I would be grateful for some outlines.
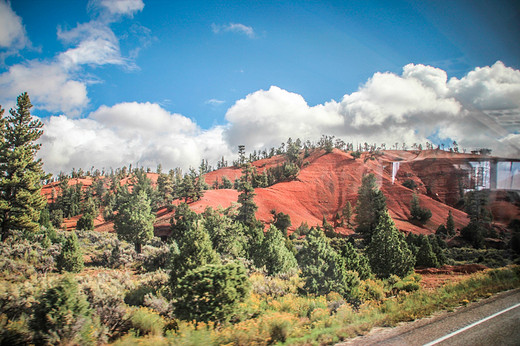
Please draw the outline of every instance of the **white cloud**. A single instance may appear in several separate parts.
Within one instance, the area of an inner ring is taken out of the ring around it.
[[[226,118],[229,124],[225,134],[232,148],[244,143],[250,150],[277,145],[288,138],[318,139],[322,134],[332,134],[350,142],[385,143],[389,145],[396,142],[412,144],[426,142],[429,136],[437,135],[441,138],[456,140],[462,147],[472,148],[487,147],[494,149],[498,155],[520,155],[519,137],[513,133],[520,129],[520,71],[505,67],[500,61],[490,67],[478,68],[459,80],[452,78],[449,82],[445,71],[429,66],[410,64],[404,67],[401,75],[390,73],[377,73],[355,92],[344,96],[341,102],[332,101],[310,108],[302,96],[276,87],[255,92],[238,101],[227,111]]]
[[[304,138],[317,138],[323,130],[333,131],[335,127],[343,125],[343,119],[337,112],[337,106],[335,102],[310,108],[301,95],[287,91],[272,85],[268,91],[261,90],[248,95],[243,99],[237,101],[226,113],[226,120],[231,124],[226,133],[226,137],[232,147],[236,147],[241,143],[251,150],[280,145],[280,141],[284,141],[290,136]]]
[[[120,49],[119,39],[109,26],[116,19],[115,14],[131,14],[142,9],[144,5],[141,0],[133,1],[93,1],[89,6],[93,4],[99,7],[106,15],[85,23],[81,23],[71,30],[64,30],[58,28],[57,35],[60,40],[71,47],[56,55],[53,59],[45,60],[36,59],[13,65],[0,75],[0,104],[9,107],[13,107],[15,98],[23,91],[27,91],[37,109],[63,113],[70,117],[81,116],[89,101],[87,94],[87,87],[94,77],[83,77],[82,65],[96,66],[113,65],[118,65],[130,70],[138,68],[132,60],[123,56]],[[20,18],[14,14],[8,5],[0,0],[0,20],[4,17],[4,21],[0,21],[0,45],[26,40]],[[139,39],[143,35],[149,38],[151,33],[145,28],[140,26],[134,30]],[[9,24],[9,19],[18,25]],[[16,29],[6,30],[7,27]],[[146,46],[145,42],[138,43]],[[139,50],[134,50],[135,55]]]
[[[123,16],[127,16],[132,17],[136,13],[142,11],[144,7],[144,4],[142,0],[90,0],[87,6],[89,10],[94,10],[98,12],[100,17],[104,20],[108,21],[112,21],[118,17]]]
[[[65,68],[73,68],[81,64],[102,65],[110,64],[115,65],[124,65],[131,68],[133,65],[129,60],[122,57],[120,52],[119,41],[111,29],[107,26],[101,23],[92,20],[91,22],[80,24],[75,28],[69,31],[63,31],[58,28],[58,38],[67,43],[75,46],[60,54],[58,58]]]
[[[377,73],[355,92],[344,96],[341,101],[333,101],[310,107],[303,97],[275,86],[249,94],[229,108],[226,114],[227,124],[202,131],[194,121],[182,115],[168,112],[158,104],[130,102],[100,107],[83,119],[72,119],[62,116],[45,120],[44,135],[41,140],[43,145],[40,156],[44,159],[46,170],[55,173],[61,170],[68,171],[73,167],[89,168],[93,165],[99,168],[119,167],[131,163],[154,168],[160,162],[165,168],[197,166],[203,158],[214,164],[223,155],[229,160],[234,158],[234,152],[239,144],[245,144],[248,150],[278,146],[289,137],[316,140],[323,134],[334,135],[352,143],[386,143],[389,147],[396,143],[425,143],[428,137],[434,135],[442,139],[456,140],[460,146],[469,149],[489,147],[498,155],[520,156],[520,136],[513,126],[504,126],[502,117],[507,117],[510,124],[520,123],[519,100],[520,71],[508,68],[500,62],[490,67],[477,68],[462,78],[448,80],[444,71],[428,66],[410,64],[404,67],[401,75],[389,73]]]
[[[65,116],[51,117],[45,120],[44,134],[41,139],[42,146],[39,155],[44,161],[45,169],[50,172],[70,171],[72,167],[85,169],[94,166],[100,168],[120,167],[130,163],[154,168],[159,162],[166,168],[180,167],[186,169],[190,167],[198,167],[202,158],[208,159],[215,164],[222,154],[229,156],[231,152],[223,138],[223,127],[215,127],[205,132],[189,119],[179,114],[169,113],[157,104],[132,102],[118,104],[111,107],[103,106],[83,119],[70,119]]]
[[[205,103],[213,106],[217,106],[222,104],[226,102],[224,100],[220,100],[216,99],[212,98],[214,99],[210,99],[205,102]]]
[[[12,9],[9,2],[7,2],[0,0],[0,47],[7,48],[13,48],[20,49],[24,47],[28,41],[26,35],[25,30],[22,24],[22,20]]]
[[[239,23],[230,23],[226,25],[220,25],[212,24],[212,28],[213,32],[217,34],[221,32],[231,32],[243,34],[249,37],[250,38],[254,38],[255,34],[254,30],[251,26],[247,26],[243,24]]]
[[[39,62],[34,60],[24,64],[19,64],[11,66],[8,70],[0,75],[0,93],[3,104],[12,104],[13,100],[22,92],[27,91],[31,98],[33,104],[38,108],[53,112],[64,112],[72,116],[78,116],[83,108],[87,105],[88,101],[86,83],[75,80],[68,70],[64,69],[58,62]]]

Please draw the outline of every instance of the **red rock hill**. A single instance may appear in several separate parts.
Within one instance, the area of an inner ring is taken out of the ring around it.
[[[459,182],[463,179],[467,179],[467,160],[482,158],[478,155],[447,152],[438,150],[408,151],[385,151],[378,154],[364,153],[356,160],[349,154],[336,149],[327,154],[324,150],[316,150],[306,159],[296,180],[278,183],[270,187],[255,189],[255,201],[258,206],[257,218],[266,224],[272,221],[271,209],[291,215],[292,230],[305,222],[310,226],[321,225],[324,215],[330,224],[335,224],[335,216],[349,202],[355,207],[362,176],[368,173],[374,173],[387,200],[388,209],[398,228],[403,231],[425,234],[433,233],[441,223],[445,223],[449,211],[451,210],[457,228],[461,228],[469,222],[467,214],[453,207],[460,198]],[[207,190],[201,200],[189,204],[191,209],[200,213],[208,206],[214,208],[220,207],[227,208],[237,202],[238,191],[229,189]],[[421,206],[430,209],[432,213],[431,219],[424,225],[413,224],[408,221],[410,214],[410,202],[413,191],[402,184],[407,180],[411,180],[416,183]],[[512,218],[520,218],[520,208],[509,200],[502,198],[493,198],[490,208],[499,222],[506,225]],[[205,181],[211,186],[215,180],[221,181],[224,176],[233,181],[241,176],[241,170],[237,168],[228,167],[205,174]],[[285,158],[279,155],[268,159],[258,160],[253,163],[259,173],[284,162]],[[167,229],[172,213],[162,209],[158,211],[156,224],[159,230]],[[100,230],[112,230],[111,224],[96,219],[96,227]],[[399,162],[399,168],[392,183],[394,162]],[[352,234],[352,230],[338,227],[337,231]],[[493,192],[494,196],[501,196],[500,192]],[[51,188],[47,187],[44,191],[49,192]]]

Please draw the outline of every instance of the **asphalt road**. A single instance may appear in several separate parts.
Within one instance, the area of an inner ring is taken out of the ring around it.
[[[400,325],[394,328],[377,328],[367,335],[350,340],[339,345],[458,345],[520,345],[520,289],[500,293],[490,298],[459,308],[452,312],[443,312],[431,317]]]

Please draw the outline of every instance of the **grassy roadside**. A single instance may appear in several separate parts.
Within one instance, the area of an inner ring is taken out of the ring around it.
[[[397,297],[367,300],[357,309],[346,303],[339,300],[336,293],[325,296],[300,296],[291,294],[281,297],[273,297],[254,295],[242,306],[243,312],[248,317],[239,322],[215,327],[213,324],[196,324],[179,321],[177,332],[167,331],[165,336],[153,335],[140,336],[131,333],[116,341],[117,345],[236,345],[324,345],[337,343],[367,333],[374,327],[389,327],[401,322],[411,321],[428,316],[438,311],[451,309],[502,291],[520,287],[520,266],[510,266],[477,273],[462,281],[440,287],[432,291],[420,290],[409,293],[400,293]]]
[[[485,297],[489,297],[495,293],[515,288],[520,287],[520,266],[511,266],[503,268],[490,270],[472,275],[471,277],[456,284],[450,284],[428,292],[421,290],[377,303],[371,302],[363,306],[356,312],[344,313],[340,310],[330,319],[334,319],[329,327],[314,330],[308,335],[301,337],[288,339],[286,344],[328,344],[341,341],[365,334],[373,328],[394,326],[400,322],[405,322],[429,316],[438,311],[451,309]]]

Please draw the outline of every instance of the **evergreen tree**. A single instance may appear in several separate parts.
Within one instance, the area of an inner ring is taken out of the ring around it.
[[[184,277],[190,270],[194,270],[200,267],[210,264],[220,264],[220,259],[216,251],[213,249],[209,234],[200,221],[192,224],[177,242],[179,250],[177,254],[174,254],[171,260],[171,271],[170,278],[173,289],[177,285],[178,281]]]
[[[369,174],[362,177],[362,184],[358,191],[358,197],[356,209],[356,215],[355,220],[358,225],[356,231],[362,235],[366,244],[370,243],[372,235],[381,218],[387,210],[385,197],[380,189],[377,186],[375,174]]]
[[[63,216],[63,211],[60,209],[55,209],[50,212],[50,221],[52,225],[56,228],[60,229],[64,219]]]
[[[279,229],[284,236],[287,236],[287,231],[290,226],[291,226],[291,222],[290,215],[286,214],[282,212],[278,213],[274,209],[270,211],[273,216],[273,225],[278,229]]]
[[[94,228],[94,218],[92,214],[86,213],[81,216],[77,223],[76,228],[78,230],[93,230]]]
[[[345,239],[341,239],[341,246],[338,252],[341,255],[345,262],[345,268],[350,271],[354,271],[358,273],[360,279],[365,280],[371,277],[372,275],[369,262],[367,257],[363,254],[358,252],[354,247],[350,241]]]
[[[252,166],[248,162],[244,167],[242,171],[242,176],[239,183],[239,189],[240,193],[238,197],[238,201],[241,205],[238,210],[237,220],[243,224],[248,227],[254,227],[257,222],[255,214],[258,208],[254,201],[255,194],[254,189],[251,184],[253,174],[253,170]]]
[[[43,295],[36,300],[33,316],[29,324],[31,328],[35,333],[35,338],[34,340],[37,345],[55,345],[59,344],[63,345],[82,344],[80,337],[82,333],[88,333],[88,327],[93,325],[90,318],[92,313],[86,298],[79,288],[78,285],[71,276],[66,276],[44,292]]]
[[[446,243],[439,237],[434,235],[430,235],[429,238],[432,249],[436,257],[439,266],[446,264],[447,260],[446,256],[444,252],[443,248],[446,248]]]
[[[184,239],[186,233],[193,228],[195,228],[197,223],[200,218],[198,214],[192,211],[186,203],[182,203],[175,207],[175,211],[174,216],[170,221],[171,227],[170,225],[171,234],[170,239],[178,243]]]
[[[429,240],[429,238],[423,235],[420,235],[419,240],[420,245],[419,245],[416,256],[416,260],[415,267],[431,267],[435,268],[439,267],[439,263],[436,255],[433,250],[432,246]]]
[[[153,225],[155,220],[155,215],[153,214],[149,199],[145,192],[141,190],[142,191],[132,193],[129,198],[124,201],[120,207],[114,221],[114,228],[119,238],[125,240],[134,244],[137,253],[141,253],[141,246],[154,237],[154,229]]]
[[[210,264],[196,268],[187,272],[185,276],[179,280],[178,284],[173,288],[173,294],[176,298],[174,301],[175,314],[179,319],[201,321],[224,321],[230,318],[236,311],[240,302],[244,301],[250,289],[250,284],[245,270],[242,265],[232,262],[224,265],[216,264]]]
[[[222,182],[220,186],[221,189],[232,189],[233,187],[233,185],[231,181],[225,176],[222,177]]]
[[[74,231],[64,240],[62,247],[61,253],[57,257],[57,269],[61,272],[65,271],[69,272],[78,273],[82,271],[84,266],[83,254],[79,246],[78,240]]]
[[[141,169],[135,169],[135,174],[132,180],[133,184],[133,188],[132,193],[136,195],[143,191],[149,200],[153,211],[157,211],[159,204],[159,195],[157,191],[152,184],[152,181],[148,177],[146,173],[142,167]]]
[[[347,227],[351,228],[351,221],[353,212],[351,204],[349,200],[343,209],[342,212],[344,220],[347,222]]]
[[[446,227],[448,235],[452,236],[455,235],[455,225],[453,217],[451,210],[449,210],[448,216],[446,222]]]
[[[265,266],[269,275],[281,273],[286,273],[297,268],[298,265],[293,253],[288,250],[285,243],[285,239],[280,231],[275,226],[271,225],[264,237],[259,258],[259,263],[255,263],[256,267],[261,267]]]
[[[6,240],[11,230],[23,230],[34,232],[38,230],[39,226],[40,211],[45,207],[46,202],[41,193],[41,183],[46,177],[42,168],[42,163],[40,159],[36,160],[36,154],[41,145],[33,143],[41,137],[43,124],[38,120],[33,118],[29,111],[32,106],[27,92],[17,97],[17,109],[10,109],[10,115],[4,118],[4,111],[0,106],[0,229],[2,242]]]
[[[385,212],[380,219],[378,224],[372,236],[371,242],[368,246],[366,251],[371,267],[373,273],[382,278],[386,278],[393,274],[403,277],[409,274],[413,269],[415,263],[415,259],[412,253],[409,249],[406,242],[403,237],[396,228],[394,223],[389,214]]]
[[[418,196],[414,193],[413,192],[412,198],[410,204],[410,214],[411,212],[410,220],[419,222],[423,224],[429,220],[431,218],[432,214],[430,210],[426,208],[421,208]]]
[[[359,278],[355,272],[348,272],[345,267],[345,262],[341,257],[331,246],[328,240],[321,230],[313,228],[307,236],[304,244],[302,248],[298,253],[296,257],[302,272],[302,276],[305,281],[304,289],[307,293],[319,295],[324,295],[330,292],[336,292],[345,297],[352,298],[356,295],[356,292],[359,285]]]
[[[206,230],[208,231],[214,249],[222,256],[230,256],[233,258],[245,257],[245,253],[247,246],[247,240],[245,234],[244,226],[240,223],[235,221],[229,216],[222,212],[212,210],[209,208],[204,212],[202,221]]]

